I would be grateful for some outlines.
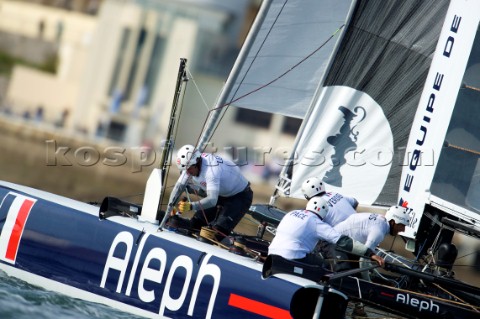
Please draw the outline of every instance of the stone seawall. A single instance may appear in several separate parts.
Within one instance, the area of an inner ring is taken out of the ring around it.
[[[157,166],[153,164],[148,167],[142,167],[141,171],[134,170],[127,152],[124,159],[128,160],[124,164],[105,162],[105,149],[112,147],[122,148],[121,146],[92,143],[80,138],[67,137],[60,131],[45,130],[39,126],[27,125],[19,119],[0,118],[0,143],[2,150],[0,157],[0,179],[36,188],[83,201],[101,201],[105,196],[128,197],[135,202],[143,200],[143,196],[145,182],[152,169]]]

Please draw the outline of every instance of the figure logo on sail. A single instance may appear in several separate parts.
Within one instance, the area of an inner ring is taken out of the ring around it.
[[[344,122],[338,134],[328,137],[327,142],[333,146],[333,153],[331,157],[333,167],[328,171],[326,173],[323,179],[328,184],[338,187],[342,187],[342,176],[339,169],[346,163],[346,153],[357,149],[357,141],[359,132],[354,132],[355,127],[365,118],[366,112],[364,108],[360,106],[355,107],[353,112],[349,109],[341,105],[338,109],[343,113]],[[354,123],[356,124],[352,126],[353,119],[359,115],[359,110],[362,113],[361,118]]]

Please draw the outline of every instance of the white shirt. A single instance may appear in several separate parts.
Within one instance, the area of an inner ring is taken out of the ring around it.
[[[206,192],[207,196],[200,201],[191,203],[194,210],[205,209],[215,206],[219,196],[226,197],[230,197],[244,190],[247,186],[248,182],[242,174],[237,164],[236,164],[229,160],[224,159],[220,156],[208,153],[203,153],[201,158],[202,160],[201,168],[199,176],[191,176],[190,183]]]
[[[286,214],[282,219],[277,227],[276,234],[271,243],[268,250],[269,254],[279,255],[287,259],[298,259],[304,257],[314,249],[319,240],[325,240],[334,244],[338,241],[341,236],[333,227],[321,221],[319,217],[310,211],[304,210],[295,210]]]
[[[338,193],[332,192],[328,192],[321,196],[321,197],[327,200],[329,209],[328,212],[323,221],[329,225],[334,226],[345,220],[350,216],[356,213],[354,206],[358,202],[353,198],[344,196]]]
[[[334,229],[338,232],[362,243],[369,248],[373,250],[384,240],[385,236],[389,233],[390,227],[388,223],[383,215],[367,213],[356,213],[334,227]]]

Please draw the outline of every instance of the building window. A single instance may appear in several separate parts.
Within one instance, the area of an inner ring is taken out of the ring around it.
[[[120,122],[112,121],[109,125],[107,133],[107,138],[112,140],[121,142],[124,141],[126,130],[127,128],[125,124]]]
[[[150,104],[152,96],[152,92],[156,85],[164,50],[165,44],[165,39],[159,35],[156,35],[155,41],[149,64],[147,73],[145,78],[144,85],[147,91],[145,99],[145,104]]]
[[[126,49],[128,42],[130,36],[131,30],[127,28],[123,30],[121,43],[117,53],[114,69],[110,83],[108,95],[111,96],[113,95],[115,91],[119,89],[119,77],[121,69],[125,62],[125,55]]]
[[[296,135],[301,125],[302,121],[301,119],[289,117],[285,117],[283,122],[282,129],[282,133],[294,135]]]
[[[235,120],[236,122],[253,126],[268,129],[270,125],[272,118],[272,114],[264,112],[247,109],[239,108],[238,107]]]
[[[146,29],[142,28],[139,33],[138,36],[133,59],[131,66],[129,71],[128,78],[125,90],[125,99],[129,99],[132,94],[132,90],[134,81],[137,73],[139,61],[145,42],[147,36],[147,32]]]

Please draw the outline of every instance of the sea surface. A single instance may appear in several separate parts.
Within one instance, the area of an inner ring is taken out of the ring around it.
[[[104,305],[73,298],[57,293],[45,290],[27,283],[19,279],[9,276],[4,272],[0,270],[0,319],[97,319],[136,319],[144,318],[120,311]],[[369,318],[400,318],[386,314],[375,313],[369,312]],[[347,318],[350,318],[351,309],[347,309]]]
[[[0,270],[0,319],[49,319],[53,318],[58,319],[82,319],[105,318],[132,319],[141,318],[97,303],[88,302],[73,298],[57,293],[45,290],[27,283],[23,281],[9,276],[4,272]]]

